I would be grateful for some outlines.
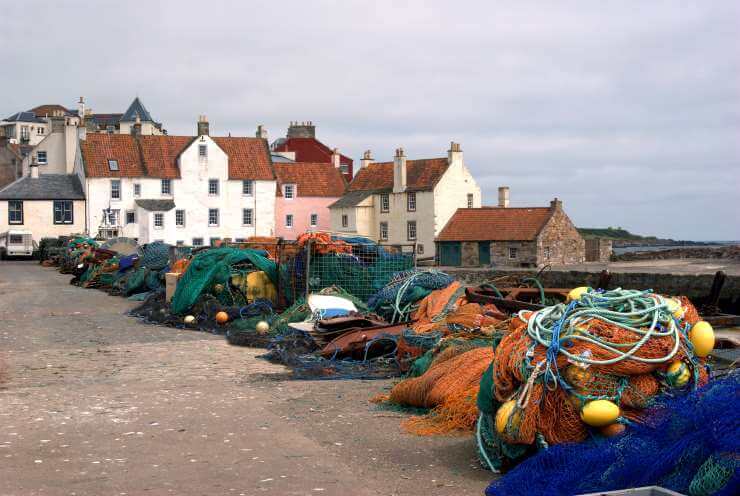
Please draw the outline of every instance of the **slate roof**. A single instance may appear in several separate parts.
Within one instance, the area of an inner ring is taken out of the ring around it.
[[[136,199],[135,202],[137,205],[146,210],[151,211],[161,212],[168,211],[175,208],[175,204],[173,200],[169,199]]]
[[[85,120],[90,120],[100,127],[105,128],[109,125],[116,126],[121,120],[123,114],[119,113],[95,113],[90,115],[85,116]]]
[[[406,160],[407,180],[407,191],[428,191],[432,190],[449,166],[447,157],[430,159]],[[393,188],[393,162],[374,162],[359,170],[350,184],[348,190],[356,191],[390,192]]]
[[[535,239],[555,211],[547,207],[517,208],[482,207],[473,209],[464,208],[458,209],[450,219],[437,237],[437,241],[531,241]]]
[[[0,200],[85,200],[83,188],[77,175],[55,174],[42,174],[37,178],[33,178],[26,176],[8,185],[0,191]]]
[[[329,163],[319,163],[302,162],[298,163],[273,163],[277,181],[277,195],[282,197],[282,184],[297,184],[297,197],[340,197],[344,194],[347,184],[341,171]]]
[[[348,192],[335,202],[331,204],[328,208],[347,208],[354,207],[373,194],[373,191],[354,191],[352,192]]]
[[[153,135],[137,136],[122,134],[102,134],[90,133],[80,144],[87,177],[134,177],[179,178],[180,172],[177,164],[178,156],[197,138],[190,136]],[[266,141],[258,138],[238,137],[213,137],[214,142],[229,156],[229,179],[274,180],[274,175]],[[111,171],[108,164],[109,159],[118,160],[119,171]]]
[[[123,115],[120,120],[123,122],[135,122],[137,117],[143,122],[154,122],[154,120],[139,98],[136,97]]]
[[[18,122],[41,123],[45,123],[45,121],[39,118],[31,111],[26,111],[24,112],[18,112],[10,116],[4,120],[8,122]]]

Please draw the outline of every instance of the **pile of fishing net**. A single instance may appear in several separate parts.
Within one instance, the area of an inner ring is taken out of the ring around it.
[[[609,291],[588,291],[569,303],[547,307],[536,312],[521,311],[511,322],[507,333],[496,347],[493,362],[482,378],[477,402],[480,412],[476,430],[479,452],[484,464],[493,471],[505,468],[540,448],[557,444],[582,442],[591,436],[618,436],[632,424],[648,421],[651,414],[647,409],[662,394],[678,394],[706,384],[708,375],[705,359],[713,347],[714,339],[710,325],[700,322],[695,307],[685,298],[668,298],[648,291],[618,290]]]
[[[449,287],[455,280],[449,275],[440,271],[430,270],[423,271],[415,270],[397,271],[391,279],[368,300],[368,306],[370,310],[383,317],[388,321],[394,323],[407,321],[416,310],[421,302],[435,290]]]
[[[517,494],[545,494],[554,496],[593,493],[654,485],[692,496],[730,496],[738,494],[740,487],[740,422],[736,411],[740,406],[740,372],[732,371],[728,376],[714,380],[704,387],[684,395],[658,397],[647,412],[645,422],[632,424],[622,436],[608,438],[593,436],[581,444],[561,444],[539,452],[523,462],[489,486],[486,492],[487,496],[507,496]]]

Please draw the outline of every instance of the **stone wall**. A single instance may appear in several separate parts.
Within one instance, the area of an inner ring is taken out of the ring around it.
[[[560,202],[556,200],[552,206],[553,213],[538,236],[537,243],[537,261],[538,265],[549,263],[567,265],[585,262],[585,242],[573,224],[563,210]],[[549,247],[549,258],[547,252]]]
[[[0,189],[14,181],[20,176],[20,159],[9,149],[2,145],[2,140],[0,140]]]
[[[610,260],[612,253],[612,241],[604,238],[592,238],[585,240],[586,262],[607,262]]]
[[[493,266],[506,267],[524,267],[537,265],[537,244],[533,241],[497,241],[491,242],[491,261]],[[509,248],[516,248],[517,254],[516,259],[511,259],[509,255]]]

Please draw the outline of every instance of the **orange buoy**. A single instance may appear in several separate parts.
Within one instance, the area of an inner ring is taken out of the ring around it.
[[[227,312],[223,311],[220,311],[216,314],[215,319],[218,324],[222,325],[228,322],[229,320],[229,316]]]

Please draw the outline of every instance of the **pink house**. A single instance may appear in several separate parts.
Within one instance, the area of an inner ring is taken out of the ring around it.
[[[330,230],[331,225],[330,218],[329,206],[343,196],[347,185],[344,176],[339,168],[330,163],[313,163],[309,162],[283,163],[273,163],[277,180],[276,214],[275,231],[277,236],[286,239],[295,239],[301,234],[307,231],[315,231]]]

